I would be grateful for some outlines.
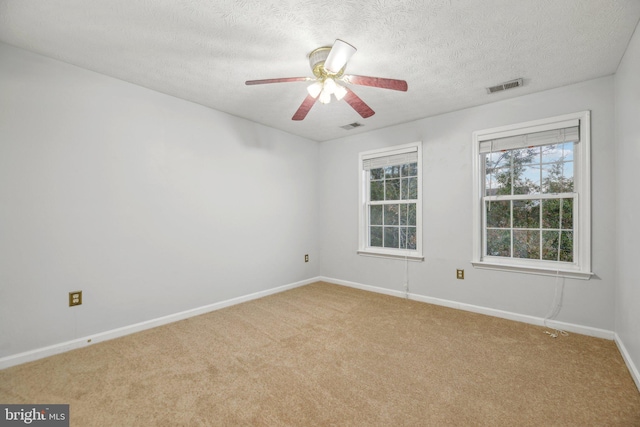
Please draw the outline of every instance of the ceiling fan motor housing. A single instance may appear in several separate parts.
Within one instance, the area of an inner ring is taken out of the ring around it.
[[[336,73],[330,73],[324,68],[324,64],[331,50],[331,47],[321,47],[312,51],[309,55],[309,63],[313,73],[317,78],[323,80],[330,76],[333,78],[338,78],[343,75],[346,65],[340,70]]]

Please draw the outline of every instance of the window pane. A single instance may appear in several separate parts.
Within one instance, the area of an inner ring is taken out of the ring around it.
[[[407,227],[400,227],[399,232],[399,247],[402,249],[406,249],[407,231]]]
[[[414,227],[409,227],[407,231],[407,249],[417,250],[417,229]]]
[[[399,248],[399,227],[384,227],[384,247],[391,248]]]
[[[384,177],[384,169],[382,168],[377,168],[375,169],[371,169],[370,172],[370,179],[373,180],[383,179]]]
[[[539,164],[540,160],[539,159],[540,147],[536,147],[534,148],[528,148],[511,150],[511,172],[513,176],[513,194],[529,194],[535,190],[535,182],[531,182],[530,179],[535,176],[535,171],[531,171],[527,166]]]
[[[542,201],[542,228],[551,229],[555,229],[559,228],[559,213],[560,199],[548,199]]]
[[[400,205],[400,225],[409,225],[416,226],[416,203],[410,203],[408,204],[404,204]]]
[[[543,192],[548,193],[556,193],[571,192],[573,189],[573,163],[562,162],[542,166],[542,184]]]
[[[558,245],[559,231],[543,231],[543,259],[554,261],[558,261]],[[562,231],[561,234],[562,235],[560,248],[560,261],[565,262],[573,262],[573,232],[569,231]]]
[[[370,224],[373,225],[382,225],[383,210],[383,206],[381,205],[374,205],[370,206]]]
[[[574,173],[573,162],[565,162],[563,169],[563,192],[574,192]]]
[[[404,177],[413,176],[417,176],[417,163],[408,163],[410,164],[405,164],[401,166],[401,175]]]
[[[370,199],[371,201],[375,201],[384,200],[384,181],[371,181],[370,184]]]
[[[513,228],[539,228],[540,218],[540,200],[517,200],[513,202]]]
[[[417,178],[402,178],[402,192],[401,197],[403,200],[412,199],[417,199]]]
[[[416,227],[400,227],[400,248],[405,249],[415,250],[417,245],[416,242]]]
[[[491,184],[492,186],[490,190],[493,195],[511,195],[512,191],[511,172],[511,168],[500,168],[493,171]]]
[[[542,231],[542,260],[558,261],[558,247],[559,231]]]
[[[562,204],[562,229],[567,230],[573,230],[573,199],[563,199]]]
[[[486,164],[486,169],[493,168],[498,168],[509,167],[510,163],[510,157],[507,152],[497,151],[499,152],[494,152],[487,154],[485,158]]]
[[[569,231],[562,231],[561,244],[561,248],[560,260],[566,262],[573,262],[573,232]]]
[[[514,177],[514,194],[536,194],[540,192],[540,167],[536,165],[534,166],[526,166],[519,169],[519,174]]]
[[[512,166],[517,173],[519,169],[526,165],[532,164],[536,164],[540,162],[540,157],[541,147],[534,147],[532,148],[515,149],[510,151],[511,154]]]
[[[417,178],[410,178],[409,181],[409,199],[416,199],[418,198],[417,194],[418,190],[418,183]]]
[[[375,247],[382,247],[383,235],[383,227],[370,227],[370,246]]]
[[[399,225],[399,205],[394,204],[392,205],[384,205],[384,225]]]
[[[562,215],[562,228],[566,230],[573,230],[573,199],[569,198],[570,199],[549,199],[543,201],[542,216],[543,224],[542,228],[552,229],[556,229],[560,228],[560,215]],[[562,212],[560,212],[560,207],[562,203]]]
[[[497,194],[499,188],[498,183],[498,182],[495,177],[491,174],[487,173],[486,177],[485,178],[485,195],[488,196],[492,196]]]
[[[389,166],[384,168],[385,176],[385,178],[396,178],[400,177],[400,166],[396,165],[397,166]]]
[[[400,200],[400,179],[389,179],[385,181],[385,200]]]
[[[510,219],[511,214],[510,210],[511,202],[509,201],[490,201],[492,202],[485,202],[486,208],[487,227],[498,228],[505,228],[510,227],[511,222]]]
[[[542,163],[553,163],[563,161],[563,144],[555,144],[542,147],[542,160],[541,158]]]
[[[573,142],[570,142],[563,144],[563,160],[572,162],[574,159],[574,148],[575,144]]]
[[[509,230],[497,230],[493,229],[491,230],[487,230],[487,255],[492,256],[497,256],[510,257],[511,253],[511,234]]]
[[[540,231],[522,230],[514,230],[514,252],[513,256],[517,258],[540,259]]]

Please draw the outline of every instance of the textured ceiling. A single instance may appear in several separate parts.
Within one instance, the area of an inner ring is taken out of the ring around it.
[[[123,80],[318,141],[336,138],[611,74],[615,71],[640,17],[640,0],[374,0],[287,0],[279,1],[213,0],[0,0],[0,41]],[[408,93],[360,86],[351,87],[377,114],[364,120],[343,101],[324,105],[317,103],[302,123],[290,119],[306,95],[306,82],[245,86],[245,80],[281,77],[312,76],[306,54],[318,47],[332,44],[337,37],[359,48],[348,64],[346,73],[407,80]],[[522,77],[526,86],[488,96],[485,87]],[[348,131],[339,127],[357,121],[365,125]]]

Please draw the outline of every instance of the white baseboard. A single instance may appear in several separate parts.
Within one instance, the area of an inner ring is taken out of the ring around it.
[[[640,392],[640,372],[634,363],[631,357],[618,334],[616,332],[615,337],[615,342],[625,362],[636,385]]]
[[[142,331],[148,329],[196,316],[231,306],[295,288],[319,281],[319,276],[309,279],[246,295],[173,314],[111,330],[95,334],[53,345],[36,349],[21,353],[0,358],[0,370],[68,351]]]
[[[596,328],[552,320],[547,320],[545,325],[545,319],[540,317],[531,316],[484,307],[416,294],[410,293],[408,295],[409,299],[432,304],[477,313],[531,324],[539,326],[546,326],[563,330],[569,332],[590,336],[611,340],[614,340],[615,335],[613,331]],[[319,279],[326,282],[373,292],[404,298],[408,296],[403,291],[387,289],[343,280],[325,277],[320,277]]]

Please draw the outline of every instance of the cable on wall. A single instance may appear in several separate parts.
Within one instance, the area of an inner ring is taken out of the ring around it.
[[[547,325],[547,321],[555,318],[561,312],[564,292],[565,277],[562,278],[562,282],[560,285],[560,271],[559,267],[561,259],[562,220],[563,218],[563,213],[564,199],[560,197],[559,208],[559,213],[557,255],[557,259],[556,259],[558,267],[556,270],[555,281],[555,290],[554,299],[550,313],[543,319],[544,326],[550,329],[553,329],[553,332],[545,331],[550,337],[555,338],[559,336],[569,336],[568,332],[565,331],[558,328],[551,328]],[[564,162],[561,163],[561,176],[564,177]]]
[[[409,287],[408,268],[408,263],[409,265],[408,257],[409,256],[405,255],[405,269],[404,284],[405,298],[409,300]]]
[[[555,278],[555,290],[554,299],[551,310],[545,317],[543,321],[546,328],[554,330],[553,332],[547,331],[544,333],[549,335],[553,338],[557,338],[559,336],[569,336],[568,332],[558,328],[553,328],[548,325],[546,321],[554,319],[558,315],[562,308],[562,305],[564,293],[564,277],[562,278],[562,282],[560,285],[560,279],[559,270],[557,270]]]

